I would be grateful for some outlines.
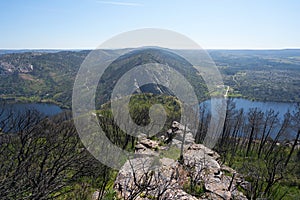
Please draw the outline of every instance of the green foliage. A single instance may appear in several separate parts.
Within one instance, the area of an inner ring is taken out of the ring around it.
[[[172,121],[176,120],[180,120],[181,110],[180,102],[175,98],[171,96],[161,95],[155,95],[146,93],[148,94],[135,94],[130,97],[129,105],[123,104],[124,99],[118,99],[118,104],[122,106],[118,112],[123,112],[123,107],[128,106],[130,116],[125,117],[131,117],[135,123],[141,126],[145,126],[150,123],[149,110],[154,104],[158,104],[162,105],[166,112],[167,118],[163,128],[161,131],[163,133],[168,129]],[[115,122],[113,118],[112,112],[110,107],[111,103],[107,103],[103,105],[102,104],[102,108],[96,112],[99,118],[100,124],[107,137],[116,145],[124,149],[131,151],[134,149],[136,138],[124,132]],[[117,122],[127,125],[129,119],[125,118]],[[131,127],[127,126],[127,131],[136,131],[135,129],[131,130]],[[142,133],[147,134],[148,133]]]
[[[118,200],[116,191],[112,189],[108,189],[107,191],[106,189],[106,193],[102,199],[105,200]]]
[[[161,151],[160,154],[161,157],[164,157],[169,158],[174,160],[178,160],[180,155],[180,149],[173,145],[169,147],[169,149]]]
[[[300,191],[300,177],[294,169],[298,166],[296,159],[296,153],[293,154],[293,158],[290,162],[287,167],[284,166],[284,162],[291,148],[276,147],[272,153],[267,158],[265,153],[259,158],[257,157],[257,153],[255,150],[251,152],[247,158],[246,155],[246,150],[240,148],[233,156],[228,150],[226,157],[227,161],[232,160],[231,167],[235,169],[239,172],[244,175],[246,181],[250,182],[253,188],[257,189],[253,191],[247,191],[240,187],[237,188],[245,194],[250,198],[259,198],[282,199],[298,199],[295,197],[299,197]],[[268,182],[272,180],[272,178],[270,175],[275,172],[274,180],[270,189],[266,190],[268,186]],[[224,174],[230,177],[230,174]],[[224,163],[229,165],[229,162]],[[256,149],[256,147],[252,148]]]
[[[152,199],[156,199],[156,197],[152,195],[148,194],[146,195],[145,193],[141,193],[140,196],[142,198]]]
[[[153,105],[158,104],[162,105],[167,114],[167,118],[164,129],[164,130],[161,131],[166,131],[172,122],[172,121],[176,120],[179,121],[180,119],[181,113],[181,109],[180,102],[175,98],[171,96],[161,95],[155,95],[147,93],[148,94],[145,94],[133,95],[130,99],[129,107],[130,111],[129,111],[132,118],[135,123],[139,125],[144,126],[148,125],[150,123],[149,110]],[[159,113],[160,115],[160,111],[155,111]]]
[[[189,178],[183,185],[183,190],[189,194],[190,194],[196,197],[201,197],[205,192],[204,184],[202,183],[193,184]]]

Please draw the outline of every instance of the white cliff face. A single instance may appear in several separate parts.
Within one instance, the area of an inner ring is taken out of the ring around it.
[[[183,162],[179,162],[175,159],[168,158],[160,155],[169,149],[173,148],[177,148],[177,143],[167,146],[159,146],[159,142],[150,140],[146,138],[139,138],[136,150],[136,157],[127,161],[119,172],[115,182],[115,188],[119,196],[124,199],[200,199],[247,199],[242,193],[238,191],[237,186],[243,183],[242,178],[231,168],[224,166],[220,166],[218,160],[220,156],[214,151],[201,144],[196,144],[192,141],[185,143],[184,147]],[[201,191],[194,195],[188,190],[191,182],[200,187]],[[177,122],[172,125],[177,127],[176,131],[182,131],[183,126]],[[229,176],[224,174],[225,171],[233,175]],[[176,133],[180,136],[180,132]],[[175,139],[179,141],[179,137]]]

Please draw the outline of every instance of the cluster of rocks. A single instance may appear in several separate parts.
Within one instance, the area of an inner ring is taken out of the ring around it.
[[[246,183],[240,175],[236,171],[229,167],[225,166],[220,166],[218,161],[220,157],[219,154],[201,144],[193,144],[184,152],[184,165],[194,167],[200,178],[203,182],[205,190],[204,199],[248,199],[242,194],[244,193],[239,192],[237,186],[245,185]]]
[[[166,139],[167,143],[170,143],[179,147],[182,145],[182,141],[184,141],[184,145],[186,145],[193,144],[195,141],[194,136],[190,129],[186,126],[183,125],[176,121],[173,121],[173,122],[170,129],[167,131],[167,135],[169,137]]]
[[[124,199],[138,199],[142,200],[149,199],[213,199],[247,199],[244,194],[238,190],[238,186],[247,184],[240,175],[234,170],[226,166],[220,166],[219,161],[219,154],[201,144],[195,144],[191,131],[186,127],[177,122],[173,122],[171,130],[168,134],[172,134],[173,138],[171,142],[168,146],[160,146],[159,142],[148,139],[144,136],[140,137],[135,149],[138,156],[127,161],[119,172],[114,187],[120,197]],[[183,160],[174,159],[162,156],[164,152],[171,148],[180,148],[183,137],[185,137]],[[203,187],[202,193],[196,196],[188,193],[184,186],[190,183],[192,178],[195,182]]]

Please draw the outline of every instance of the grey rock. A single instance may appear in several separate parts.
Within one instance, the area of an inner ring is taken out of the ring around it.
[[[217,162],[221,155],[201,144],[195,144],[193,138],[193,134],[187,129],[186,139],[184,145],[183,163],[164,157],[160,157],[156,150],[159,146],[157,141],[153,141],[146,138],[141,138],[136,146],[136,155],[138,156],[127,161],[119,172],[115,182],[115,188],[121,198],[127,198],[134,196],[134,199],[141,199],[145,200],[160,196],[160,199],[190,199],[194,200],[199,199],[238,199],[242,200],[247,199],[242,193],[237,190],[237,185],[244,186],[249,186],[243,179],[241,175],[237,174],[232,168],[226,166],[222,166]],[[183,190],[183,184],[188,183],[188,176],[192,177],[202,184],[206,192],[199,198],[187,193]],[[184,126],[177,122],[173,122],[171,129],[175,137],[172,141],[172,145],[177,146],[179,150],[182,143]],[[235,175],[233,178],[224,174],[225,171]],[[168,151],[167,147],[161,149],[158,151]],[[142,187],[144,191],[138,190]]]
[[[99,195],[100,195],[99,191],[95,191],[92,195],[92,200],[98,200],[99,199]]]

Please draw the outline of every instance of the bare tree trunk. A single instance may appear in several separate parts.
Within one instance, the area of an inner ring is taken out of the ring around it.
[[[288,164],[291,157],[298,142],[300,135],[300,130],[298,130],[298,132],[293,144],[292,148],[290,152],[284,165],[286,167]]]
[[[187,126],[185,123],[183,134],[183,140],[181,146],[180,156],[179,161],[180,163],[184,163],[183,153],[184,147],[185,138],[186,134],[186,126]]]

